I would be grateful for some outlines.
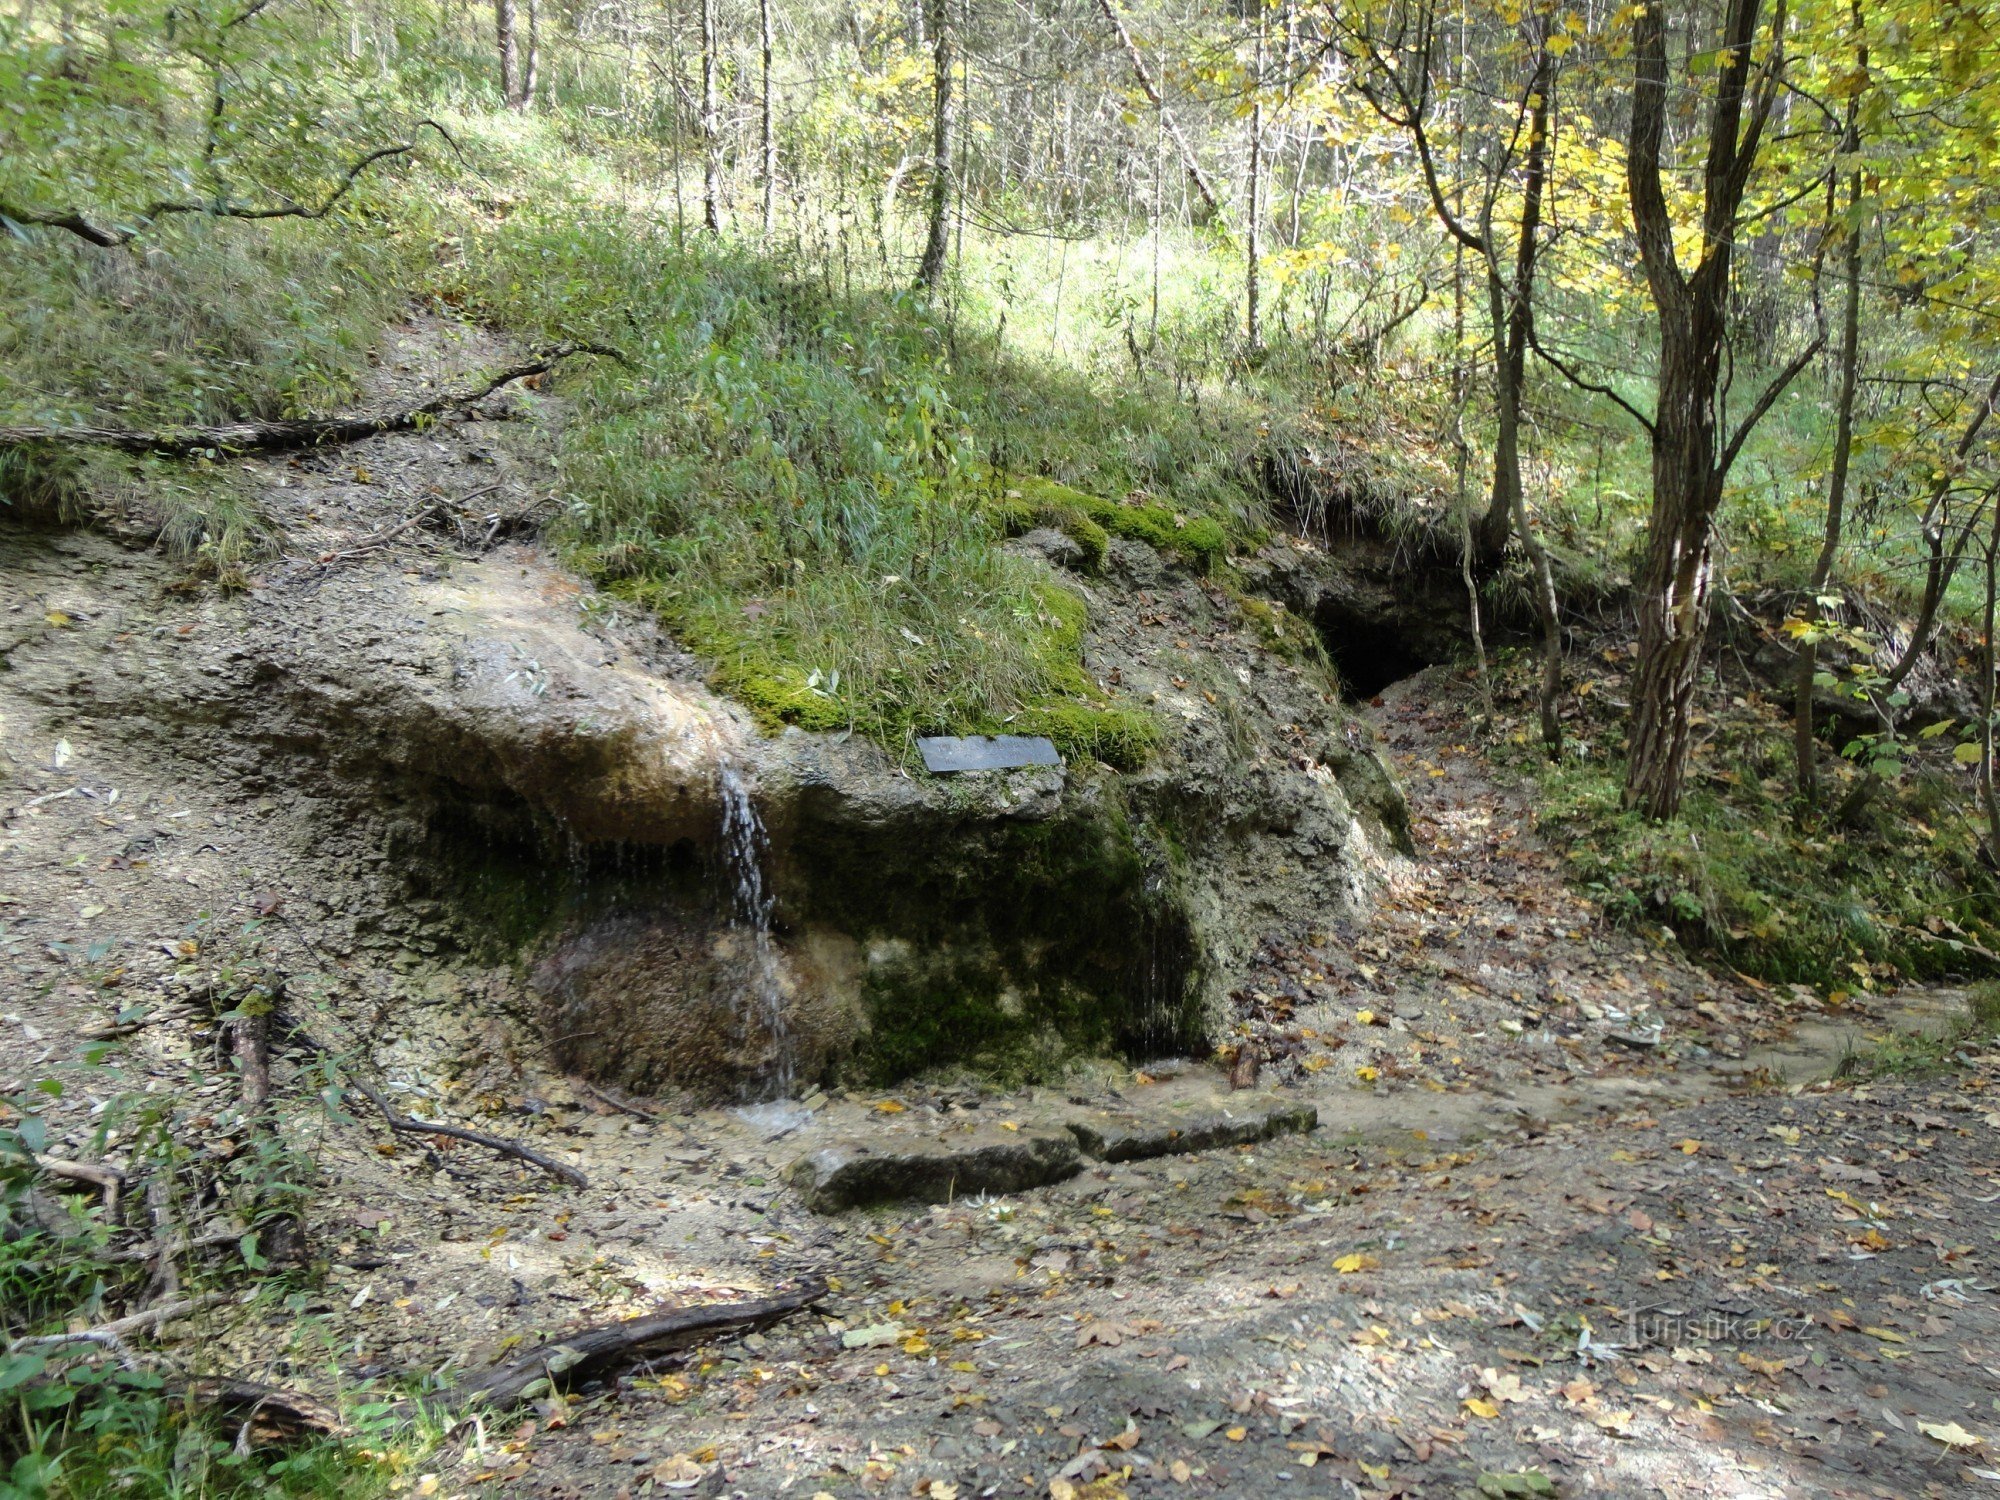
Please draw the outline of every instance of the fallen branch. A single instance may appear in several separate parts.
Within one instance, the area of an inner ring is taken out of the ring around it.
[[[827,1286],[817,1279],[796,1290],[758,1301],[700,1305],[593,1327],[459,1379],[430,1399],[454,1410],[475,1407],[502,1411],[547,1390],[553,1392],[619,1367],[693,1347],[718,1336],[768,1327],[816,1303],[826,1295]]]
[[[86,1329],[56,1334],[27,1336],[14,1339],[6,1346],[9,1354],[24,1350],[54,1348],[76,1343],[93,1343],[125,1353],[122,1341],[127,1336],[155,1331],[164,1324],[225,1300],[223,1293],[207,1293],[197,1296],[160,1303],[144,1310]]]
[[[38,1154],[34,1159],[38,1169],[49,1176],[62,1180],[80,1182],[102,1189],[107,1213],[115,1213],[125,1182],[125,1176],[116,1169],[99,1164],[85,1163]]]
[[[395,524],[365,536],[351,547],[321,555],[319,562],[328,563],[347,560],[360,556],[419,526],[441,511],[448,510],[448,501],[437,499],[419,508]],[[496,482],[471,492],[455,503],[461,507],[500,488]]]
[[[415,139],[369,151],[355,161],[325,198],[312,207],[287,198],[270,205],[244,205],[221,201],[207,203],[160,199],[139,212],[130,226],[105,227],[91,223],[77,209],[47,210],[28,209],[0,201],[0,219],[16,224],[60,229],[101,248],[115,248],[130,244],[160,219],[173,216],[201,216],[247,220],[267,220],[287,218],[321,219],[327,216],[353,188],[364,171],[383,161],[415,152]],[[427,119],[417,122],[417,130],[432,129],[463,159],[455,139],[437,122]]]
[[[374,1105],[395,1133],[440,1136],[483,1146],[498,1153],[528,1162],[574,1187],[585,1188],[589,1185],[584,1174],[574,1167],[543,1154],[519,1142],[459,1126],[414,1119],[401,1115],[371,1086],[350,1075],[348,1084]]]
[[[573,1082],[591,1096],[613,1109],[657,1124],[662,1118],[658,1112],[641,1106],[597,1086],[582,1078],[574,1078]]]
[[[474,406],[511,382],[551,371],[562,359],[585,353],[630,362],[612,346],[569,340],[534,358],[498,371],[473,390],[439,395],[415,407],[383,413],[224,424],[149,433],[91,427],[0,426],[0,450],[40,444],[107,448],[130,453],[182,457],[213,451],[238,453],[287,451],[355,442],[386,433],[416,429],[430,420]]]

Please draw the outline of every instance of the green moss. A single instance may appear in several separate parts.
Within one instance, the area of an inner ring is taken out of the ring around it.
[[[1101,570],[1111,535],[1145,543],[1166,554],[1178,556],[1205,572],[1227,551],[1228,539],[1223,527],[1210,517],[1186,516],[1156,504],[1122,504],[1098,497],[1040,476],[1008,474],[993,477],[1000,492],[992,503],[997,520],[1010,535],[1045,526],[1062,531],[1084,550],[1087,570]]]
[[[1038,734],[1048,738],[1069,757],[1085,755],[1123,771],[1135,770],[1146,763],[1162,742],[1163,732],[1156,716],[1135,707],[1064,704],[1029,709],[987,732]]]
[[[1230,598],[1241,620],[1267,651],[1300,665],[1309,665],[1332,674],[1332,666],[1319,633],[1307,622],[1299,619],[1279,603],[1231,589]]]

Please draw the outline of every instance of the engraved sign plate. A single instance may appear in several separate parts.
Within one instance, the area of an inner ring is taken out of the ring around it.
[[[1061,756],[1047,737],[1002,735],[997,736],[937,737],[920,738],[917,742],[927,769],[934,773],[945,773],[1062,764]]]

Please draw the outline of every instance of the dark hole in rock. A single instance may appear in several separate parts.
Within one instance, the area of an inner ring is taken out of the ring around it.
[[[1347,697],[1360,702],[1374,697],[1392,684],[1443,659],[1401,621],[1348,608],[1336,600],[1322,601],[1315,613],[1315,623]]]

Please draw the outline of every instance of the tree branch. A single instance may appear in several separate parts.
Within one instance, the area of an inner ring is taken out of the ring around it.
[[[1787,365],[1766,387],[1753,406],[1740,421],[1722,453],[1717,468],[1717,481],[1727,475],[1751,432],[1787,387],[1824,347],[1827,337],[1822,329]]]
[[[458,1126],[406,1117],[395,1111],[374,1087],[349,1074],[348,1084],[375,1106],[394,1133],[439,1136],[480,1145],[504,1155],[528,1162],[574,1187],[585,1188],[589,1182],[580,1170],[541,1153],[519,1142]]]
[[[352,164],[335,187],[314,207],[288,199],[269,205],[244,205],[225,202],[205,203],[162,199],[143,209],[131,227],[103,227],[90,222],[77,210],[30,210],[0,200],[0,219],[19,225],[58,228],[101,248],[115,248],[130,244],[161,218],[178,215],[199,215],[246,220],[293,218],[318,219],[326,217],[352,190],[362,173],[380,161],[415,152],[417,143],[413,140],[369,151]],[[434,130],[463,160],[463,154],[452,135],[439,123],[425,118],[415,128]]]
[[[619,350],[593,342],[569,341],[539,356],[495,373],[474,390],[440,395],[415,407],[384,413],[227,424],[147,433],[91,427],[0,426],[0,450],[38,444],[109,448],[124,452],[181,457],[216,450],[238,453],[284,451],[354,442],[385,433],[410,430],[433,418],[471,407],[513,381],[550,371],[563,359],[583,352],[631,363]]]
[[[1539,357],[1553,367],[1579,389],[1604,396],[1620,407],[1651,435],[1655,429],[1655,421],[1610,386],[1587,380],[1570,365],[1544,347],[1534,326],[1531,321],[1527,330],[1529,345]]]

